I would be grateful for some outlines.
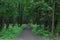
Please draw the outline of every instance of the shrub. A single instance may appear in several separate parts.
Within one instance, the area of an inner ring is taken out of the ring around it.
[[[40,26],[35,24],[34,26],[32,23],[31,27],[32,25],[32,31],[36,34],[42,36],[48,37],[50,33],[49,31],[45,30],[44,31],[44,26],[42,24],[40,28]]]
[[[19,25],[15,25],[13,28],[12,25],[10,25],[8,30],[7,31],[5,27],[7,26],[3,27],[5,28],[1,31],[3,32],[0,32],[0,40],[4,40],[7,39],[5,40],[12,39],[10,40],[14,39],[15,40],[19,33],[20,34],[21,33],[23,29],[20,27],[17,26]]]

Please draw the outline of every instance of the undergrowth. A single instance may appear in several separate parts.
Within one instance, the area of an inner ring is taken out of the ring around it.
[[[2,31],[1,33],[0,31],[0,40],[15,40],[18,35],[19,34],[20,34],[25,27],[27,25],[24,24],[20,27],[17,26],[19,25],[15,25],[13,28],[12,25],[10,25],[8,30],[6,30],[6,24],[4,27]]]
[[[45,38],[43,39],[50,40],[49,38],[51,33],[47,30],[44,30],[44,25],[38,26],[40,25],[35,24],[31,24],[32,30],[32,32],[36,34],[37,35],[43,36]],[[54,39],[50,39],[53,40],[60,40],[60,38],[52,38]],[[55,29],[58,31],[56,32],[60,32],[58,29],[60,28]],[[59,27],[58,25],[57,27]]]

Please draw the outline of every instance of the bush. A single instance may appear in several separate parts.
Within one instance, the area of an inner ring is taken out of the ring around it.
[[[22,24],[21,28],[24,29],[26,28],[26,24]]]
[[[60,34],[60,24],[58,24],[56,30],[54,30]]]
[[[44,31],[44,27],[45,26],[41,25],[43,27],[39,27],[41,26],[34,24],[36,25],[31,24],[32,28],[32,31],[36,34],[42,36],[48,37],[50,33],[49,31],[45,30]]]
[[[4,28],[2,31],[1,33],[0,31],[0,40],[5,40],[6,38],[6,40],[10,39],[10,40],[14,39],[15,40],[19,33],[20,34],[21,33],[23,29],[21,27],[23,26],[19,27],[17,26],[19,25],[15,25],[13,28],[12,25],[10,25],[8,30],[6,30],[6,24]]]

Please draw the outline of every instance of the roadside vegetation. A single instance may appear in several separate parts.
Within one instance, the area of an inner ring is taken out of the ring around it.
[[[6,30],[6,24],[3,29],[0,33],[0,40],[16,40],[17,36],[20,35],[23,30],[26,26],[26,24],[24,24],[20,27],[18,27],[17,23],[14,27],[10,24],[9,28],[10,29]]]

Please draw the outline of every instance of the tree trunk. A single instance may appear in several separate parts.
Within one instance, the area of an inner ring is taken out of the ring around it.
[[[12,26],[14,27],[16,23],[15,18],[11,18],[14,20],[12,21],[13,25]]]
[[[20,21],[19,19],[20,25],[21,27],[22,24],[22,17],[23,19],[22,15],[23,17],[22,10],[23,12],[22,7],[22,6],[19,2],[19,7],[18,5],[19,9],[19,17]]]
[[[52,30],[51,31],[53,35],[54,32],[54,20],[55,8],[55,1],[53,0],[53,10],[52,21]]]
[[[9,16],[6,21],[6,30],[9,29],[9,19],[10,21]]]
[[[52,8],[53,6],[52,15],[52,28],[51,32],[52,32],[50,36],[51,39],[53,39],[54,29],[54,20],[55,8],[55,0],[51,0],[53,1],[53,5]]]
[[[0,18],[0,30],[1,32],[4,27],[4,17],[2,15]]]

